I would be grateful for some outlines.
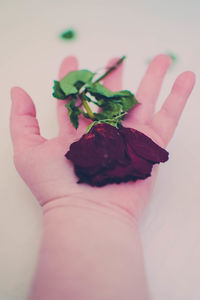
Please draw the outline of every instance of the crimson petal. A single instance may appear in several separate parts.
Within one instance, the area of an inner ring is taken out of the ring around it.
[[[100,169],[107,166],[112,166],[115,161],[123,161],[124,157],[124,147],[123,140],[118,131],[117,128],[105,123],[101,123],[92,127],[89,133],[85,134],[77,141],[71,144],[69,151],[64,155],[69,159],[76,165],[82,168],[95,168]]]
[[[130,146],[135,153],[139,156],[154,163],[164,162],[168,160],[168,152],[164,149],[159,146],[150,138],[144,134],[136,130],[135,129],[123,127],[119,129],[120,134],[124,137],[126,144]]]
[[[76,175],[79,179],[79,183],[84,182],[89,184],[92,186],[103,186],[110,183],[117,183],[130,181],[135,181],[138,179],[145,179],[151,175],[153,164],[166,161],[168,158],[168,152],[156,144],[148,137],[142,133],[134,129],[122,127],[118,129],[106,123],[101,123],[93,126],[88,133],[83,135],[79,140],[71,144],[69,151],[64,155],[73,162]]]

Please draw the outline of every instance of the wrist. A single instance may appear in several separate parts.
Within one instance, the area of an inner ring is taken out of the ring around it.
[[[138,228],[135,224],[134,219],[115,208],[97,204],[86,199],[72,197],[70,198],[61,198],[44,205],[43,209],[44,215],[44,226],[43,235],[36,278],[32,287],[32,299],[94,299],[103,299],[133,299],[136,294],[139,299],[147,299],[146,293],[146,285],[141,246]],[[62,292],[63,298],[58,297]]]
[[[81,211],[85,214],[94,214],[102,215],[102,219],[104,217],[108,217],[112,219],[118,219],[119,221],[128,225],[135,226],[137,225],[137,219],[127,211],[123,209],[108,202],[104,202],[100,203],[99,201],[91,200],[86,198],[75,196],[71,196],[66,197],[61,197],[57,199],[52,200],[43,205],[42,209],[43,211],[44,217],[47,217],[51,211],[51,214],[56,214],[60,212],[60,211],[73,210],[73,211],[78,209],[81,213]]]

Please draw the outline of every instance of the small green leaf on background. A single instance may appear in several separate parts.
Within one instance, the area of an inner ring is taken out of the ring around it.
[[[60,34],[60,37],[65,40],[70,40],[74,39],[76,35],[75,30],[71,29],[69,29],[65,31]]]
[[[172,59],[172,63],[170,67],[171,70],[178,61],[178,56],[174,53],[171,51],[167,51],[163,53],[167,55]],[[152,60],[154,57],[150,58],[149,57],[146,61],[146,64],[149,64]]]
[[[178,58],[179,57],[175,54],[171,52],[166,52],[167,55],[170,56],[171,60],[172,58],[172,62],[173,64],[177,62]]]

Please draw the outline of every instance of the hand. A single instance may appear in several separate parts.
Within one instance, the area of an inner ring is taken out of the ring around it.
[[[152,176],[144,180],[139,180],[135,182],[108,185],[103,187],[94,187],[84,184],[77,184],[77,179],[74,173],[72,163],[63,156],[67,151],[71,143],[81,137],[90,121],[85,119],[81,119],[79,128],[76,132],[69,120],[65,106],[65,101],[57,100],[57,108],[59,128],[59,132],[58,136],[52,139],[48,140],[41,136],[34,105],[30,97],[25,91],[18,87],[14,87],[11,91],[12,104],[10,122],[10,127],[14,150],[14,159],[15,165],[19,173],[38,200],[42,206],[52,202],[56,203],[60,199],[77,199],[94,203],[101,206],[107,206],[135,217],[139,216],[145,204],[149,199],[155,182],[158,166],[153,166]],[[172,137],[186,102],[193,88],[195,81],[195,77],[193,73],[189,71],[182,73],[176,80],[169,95],[158,113],[154,113],[155,105],[161,86],[165,74],[171,62],[170,56],[164,55],[157,55],[150,64],[136,94],[136,98],[141,104],[134,108],[123,123],[124,127],[132,127],[144,133],[151,138],[162,147],[166,147]],[[105,78],[103,84],[112,90],[122,90],[122,64],[118,69]],[[59,79],[63,78],[68,72],[78,69],[78,64],[75,57],[67,57],[62,63],[59,74]],[[117,60],[113,58],[108,65],[111,65]]]

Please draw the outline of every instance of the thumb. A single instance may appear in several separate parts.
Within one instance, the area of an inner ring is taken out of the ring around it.
[[[18,150],[26,148],[35,146],[45,141],[45,140],[40,134],[40,130],[38,122],[36,118],[36,112],[34,104],[32,100],[28,94],[24,90],[19,87],[13,87],[11,90],[11,96],[12,102],[10,118],[10,131],[13,144],[14,150]]]

